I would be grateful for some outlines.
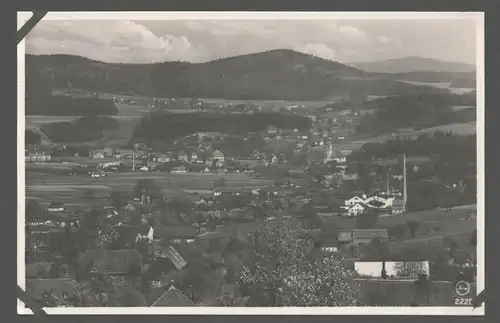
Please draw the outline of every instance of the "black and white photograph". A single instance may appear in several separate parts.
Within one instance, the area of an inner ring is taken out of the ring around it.
[[[473,300],[484,288],[484,17],[482,13],[425,12],[49,12],[18,45],[18,285],[49,314],[407,314],[484,315],[484,304],[475,308]],[[18,314],[33,314],[27,305],[18,301]],[[28,13],[18,13],[18,28],[30,18]]]

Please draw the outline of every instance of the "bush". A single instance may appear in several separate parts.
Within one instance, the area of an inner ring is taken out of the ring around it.
[[[388,232],[388,235],[391,240],[403,240],[406,236],[407,231],[407,227],[404,225],[399,224],[387,228]]]
[[[415,221],[410,221],[412,220],[408,221],[407,220],[407,225],[411,236],[413,237],[411,238],[415,238],[417,231],[419,227],[419,223]]]

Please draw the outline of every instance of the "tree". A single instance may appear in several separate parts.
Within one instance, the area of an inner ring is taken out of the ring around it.
[[[322,255],[321,250],[313,248],[312,241],[299,239],[284,222],[280,221],[275,226],[261,221],[258,227],[251,235],[248,242],[253,251],[240,274],[240,284],[243,294],[249,297],[248,304],[252,306],[355,306],[359,286],[353,280],[352,273],[348,271],[334,254]]]
[[[304,216],[304,222],[305,226],[309,229],[321,228],[323,223],[322,222],[321,218],[318,216],[317,212],[313,207],[309,205],[305,205],[303,208]]]
[[[426,274],[426,272],[424,262],[420,261],[399,261],[394,264],[394,270],[396,271],[396,275],[400,277],[418,277],[422,274]]]
[[[26,220],[34,219],[38,219],[46,213],[44,208],[43,207],[38,201],[30,199],[27,199],[25,205],[25,212]]]
[[[138,197],[144,194],[144,195],[153,197],[154,196],[155,196],[155,198],[158,193],[158,189],[155,185],[152,179],[139,179],[136,183],[133,191],[134,197]]]
[[[414,221],[407,221],[407,225],[409,230],[412,237],[413,238],[415,238],[417,230],[418,230],[419,224],[418,222]]]
[[[112,205],[116,208],[118,209],[124,207],[126,202],[124,198],[123,199],[123,194],[120,192],[115,191],[111,193],[110,198],[112,201]]]
[[[443,245],[448,248],[449,252],[449,257],[454,260],[456,251],[458,249],[458,245],[456,241],[454,241],[452,237],[447,236],[443,238]]]
[[[370,258],[372,258],[376,260],[387,260],[387,259],[389,255],[389,249],[388,247],[380,238],[376,237],[368,244],[368,249],[370,256]]]

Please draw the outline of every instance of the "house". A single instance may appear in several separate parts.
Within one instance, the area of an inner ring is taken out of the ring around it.
[[[212,156],[207,156],[205,159],[205,166],[211,167],[213,163],[213,159]]]
[[[119,234],[121,244],[129,248],[133,248],[138,240],[142,238],[152,239],[152,233],[151,226],[147,225],[132,225],[119,223],[114,226],[114,230]]]
[[[220,168],[224,167],[224,162],[221,160],[216,160],[216,162],[215,167]]]
[[[212,159],[215,160],[219,160],[223,162],[225,159],[225,155],[220,150],[216,149],[212,154]]]
[[[243,189],[238,187],[224,187],[220,188],[217,188],[213,190],[213,194],[214,196],[231,195],[240,195],[243,193]]]
[[[188,162],[188,155],[185,151],[181,151],[180,153],[179,151],[178,157],[178,161],[184,162]]]
[[[143,270],[143,263],[142,256],[135,250],[87,250],[78,260],[80,270],[85,270],[90,269],[90,274],[104,273],[111,276],[136,276],[141,274]]]
[[[174,225],[172,226],[158,226],[154,228],[153,235],[154,239],[162,240],[166,240],[175,242],[179,242],[176,240],[185,240],[189,242],[194,241],[196,234],[196,230],[193,226],[181,225]]]
[[[77,284],[75,280],[71,278],[53,278],[49,279],[42,279],[26,280],[26,289],[33,299],[40,301],[42,301],[46,298],[48,298],[50,294],[60,299],[71,299],[75,297],[77,292]]]
[[[52,212],[63,212],[65,211],[64,204],[60,202],[51,202],[49,206],[47,210],[47,211]]]
[[[318,216],[323,217],[330,217],[336,215],[337,215],[337,213],[335,209],[330,207],[315,207],[315,209],[317,213]]]
[[[187,168],[183,165],[179,165],[181,166],[176,166],[172,167],[171,171],[169,172],[172,173],[185,173],[187,172]]]
[[[347,206],[353,206],[359,203],[365,203],[366,195],[359,196],[355,195],[345,200],[344,204]]]
[[[269,125],[267,131],[268,134],[270,135],[274,135],[278,133],[278,128],[276,127],[277,126]]]
[[[183,268],[187,265],[187,263],[184,259],[173,246],[162,246],[158,244],[156,244],[153,248],[153,256],[158,259],[167,259],[174,265],[177,270],[181,270]]]
[[[47,162],[51,160],[51,155],[47,153],[43,153],[32,152],[25,156],[25,162],[35,162],[33,163],[40,162]]]
[[[125,211],[133,211],[137,208],[131,203],[129,203],[124,207]]]
[[[198,158],[198,154],[196,152],[192,152],[190,160],[192,161],[190,162],[197,162]]]
[[[184,293],[180,291],[172,284],[166,288],[164,293],[156,300],[152,303],[151,307],[187,307],[195,305]]]
[[[109,206],[103,208],[106,217],[109,218],[114,217],[119,215],[115,207]]]
[[[388,241],[388,233],[387,229],[355,229],[351,230],[342,230],[339,232],[338,239],[339,243],[351,243],[355,245],[363,244],[367,244],[371,242],[374,238],[378,238],[384,241]]]
[[[321,250],[324,252],[338,252],[338,241],[335,241],[337,240],[330,238],[326,238],[321,244]]]
[[[171,161],[171,158],[169,156],[165,155],[161,155],[156,158],[156,162],[161,163],[167,163]]]
[[[375,209],[379,210],[385,208],[385,203],[382,202],[378,200],[372,200],[367,203],[364,203],[368,206]]]
[[[455,250],[453,257],[453,259],[451,259],[451,264],[457,267],[462,268],[471,268],[476,266],[476,261],[474,253],[470,253],[465,250]]]
[[[364,200],[364,203],[369,204],[373,201],[376,201],[381,203],[385,205],[387,199],[382,196],[378,195],[372,195]]]
[[[399,215],[404,213],[405,212],[405,208],[403,199],[399,198],[395,198],[393,202],[391,212],[392,215]]]
[[[358,203],[357,203],[352,206],[351,205],[347,211],[348,216],[358,216],[363,214],[368,210],[372,208],[368,205],[362,202]]]

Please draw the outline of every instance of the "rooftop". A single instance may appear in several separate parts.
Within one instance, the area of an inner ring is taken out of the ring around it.
[[[172,285],[170,285],[160,297],[152,303],[151,307],[183,307],[194,306],[194,304],[187,296]]]

